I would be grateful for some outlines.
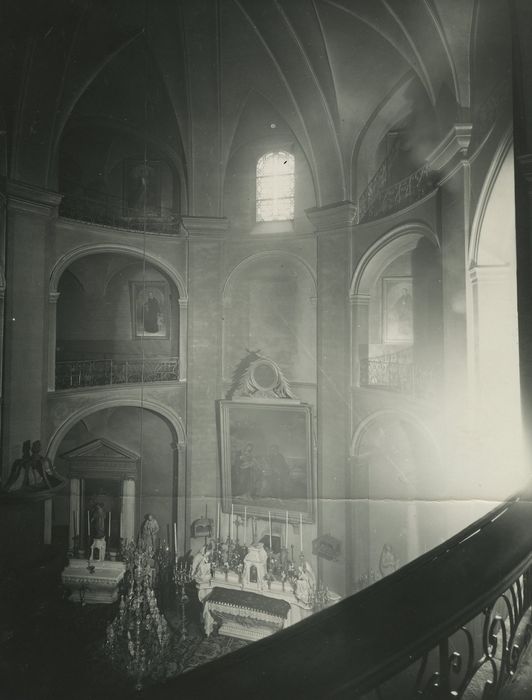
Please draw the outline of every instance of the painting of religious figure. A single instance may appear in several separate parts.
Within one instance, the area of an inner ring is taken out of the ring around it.
[[[169,338],[169,298],[168,285],[163,281],[156,281],[152,282],[130,282],[133,334],[133,338]]]
[[[383,279],[382,297],[383,301],[383,343],[413,343],[413,310],[412,277],[388,277]]]
[[[232,503],[238,513],[243,513],[246,506],[248,516],[268,517],[268,512],[274,517],[285,519],[287,510],[291,522],[298,522],[301,515],[304,522],[313,522],[314,481],[311,432],[312,428],[310,405],[290,402],[227,401],[218,401],[218,411],[224,511],[229,512]]]
[[[162,169],[160,161],[148,160],[130,159],[125,161],[124,184],[125,195],[124,199],[125,205],[124,216],[141,217],[145,216],[156,217],[161,217],[162,191],[161,187],[162,179]]]

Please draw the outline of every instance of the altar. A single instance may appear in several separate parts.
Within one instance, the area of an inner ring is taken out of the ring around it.
[[[313,607],[297,599],[288,583],[283,584],[278,581],[271,581],[269,587],[250,584],[244,586],[236,573],[230,571],[226,574],[216,570],[214,576],[208,580],[198,583],[198,596],[203,605],[203,622],[207,637],[216,629],[219,634],[255,641],[287,627],[313,614]]]
[[[118,561],[91,561],[89,566],[86,559],[71,559],[61,575],[62,581],[65,587],[70,590],[69,600],[76,602],[95,603],[113,603],[118,599],[119,585],[125,574],[125,563]]]

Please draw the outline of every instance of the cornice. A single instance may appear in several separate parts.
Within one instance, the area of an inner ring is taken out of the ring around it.
[[[181,219],[182,228],[185,234],[189,236],[223,236],[227,230],[229,223],[227,218],[221,217],[183,216]]]
[[[34,186],[23,182],[12,180],[6,180],[6,187],[8,207],[22,212],[47,216],[53,216],[57,214],[57,210],[62,200],[61,194],[40,188]]]
[[[334,203],[321,207],[310,208],[305,211],[308,218],[315,228],[317,233],[329,232],[350,229],[355,223],[357,211],[357,205],[350,201],[346,200],[341,202]]]
[[[426,159],[431,170],[438,172],[442,171],[454,163],[457,158],[462,159],[466,156],[471,141],[472,131],[472,124],[456,124],[452,128]]]

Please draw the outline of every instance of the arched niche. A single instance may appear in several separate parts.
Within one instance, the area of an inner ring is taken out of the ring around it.
[[[469,251],[470,264],[468,286],[468,352],[469,372],[472,382],[472,403],[478,441],[474,457],[478,461],[477,468],[484,475],[483,480],[493,498],[503,498],[519,489],[526,478],[522,448],[519,369],[514,198],[514,164],[511,134],[509,132],[499,146],[486,177],[472,223]],[[504,473],[501,474],[500,463],[504,463]]]
[[[172,531],[173,522],[179,522],[181,540],[184,536],[184,515],[178,507],[179,487],[178,442],[183,436],[183,427],[178,416],[170,416],[168,410],[151,404],[128,405],[107,403],[94,406],[70,417],[53,436],[48,453],[57,468],[69,481],[69,488],[64,495],[56,497],[55,517],[57,525],[69,528],[71,538],[75,532],[81,535],[82,548],[86,534],[86,512],[91,499],[104,502],[106,510],[112,512],[112,548],[116,548],[120,538],[134,540],[144,516],[148,512],[154,515],[160,526],[160,537],[166,539],[168,531]]]
[[[56,389],[56,361],[117,360],[123,361],[129,358],[168,358],[168,379],[184,379],[186,375],[186,329],[187,301],[184,283],[176,271],[164,261],[143,251],[127,246],[108,244],[84,245],[63,255],[52,268],[49,285],[49,391]],[[154,305],[159,326],[153,330],[143,328],[145,307],[151,292],[156,301]],[[127,382],[132,381],[128,370]]]
[[[348,521],[354,535],[351,552],[353,589],[360,587],[365,575],[368,583],[387,574],[381,568],[381,555],[388,544],[395,555],[397,568],[409,562],[439,542],[446,531],[446,514],[439,506],[437,495],[443,482],[440,453],[432,432],[416,417],[404,411],[381,410],[366,417],[357,427],[351,442],[352,469],[348,505]]]
[[[223,293],[223,375],[225,380],[229,381],[236,366],[246,353],[246,349],[260,350],[279,365],[290,382],[316,384],[316,284],[314,276],[308,265],[297,256],[279,251],[272,251],[251,256],[240,262],[229,275]]]
[[[414,221],[400,226],[388,232],[371,245],[360,258],[355,268],[350,290],[352,310],[352,351],[354,384],[371,384],[369,360],[380,358],[387,362],[397,359],[406,363],[413,363],[436,374],[441,365],[442,337],[441,266],[438,238],[426,224]]]

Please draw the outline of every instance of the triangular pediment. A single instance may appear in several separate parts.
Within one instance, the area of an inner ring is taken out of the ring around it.
[[[139,455],[118,444],[102,438],[99,438],[92,441],[67,452],[62,454],[61,458],[70,461],[104,461],[108,462],[115,461],[139,462]]]

